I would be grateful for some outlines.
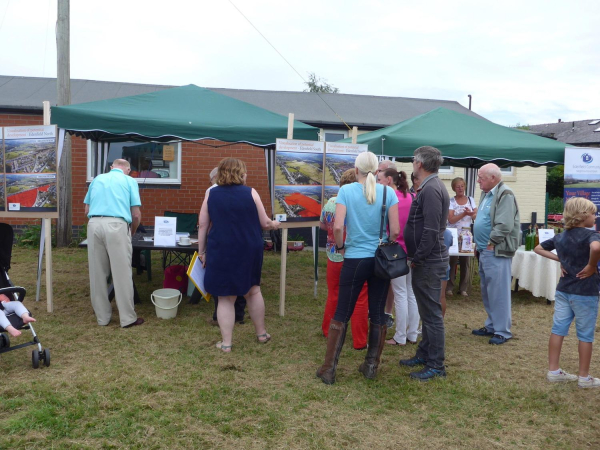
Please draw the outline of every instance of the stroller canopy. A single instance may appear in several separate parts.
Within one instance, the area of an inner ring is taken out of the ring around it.
[[[0,268],[5,271],[8,271],[10,268],[11,254],[12,256],[13,237],[14,235],[12,227],[9,225],[4,223],[0,223]]]

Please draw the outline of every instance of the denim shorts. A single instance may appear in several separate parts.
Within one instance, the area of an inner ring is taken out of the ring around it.
[[[450,265],[448,265],[445,276],[441,281],[448,281],[450,278]]]
[[[567,336],[570,326],[575,318],[576,330],[578,340],[584,342],[593,342],[598,312],[599,300],[599,295],[589,296],[579,295],[556,291],[554,308],[555,309],[553,321],[552,334],[563,336]]]

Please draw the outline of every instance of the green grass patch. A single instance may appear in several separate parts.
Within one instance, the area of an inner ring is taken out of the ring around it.
[[[27,305],[38,319],[36,330],[44,347],[52,349],[52,366],[31,369],[31,347],[1,355],[0,365],[5,381],[0,389],[0,448],[251,448],[414,448],[422,446],[438,448],[596,448],[600,441],[598,393],[578,389],[575,384],[551,385],[545,381],[547,341],[552,321],[552,307],[523,290],[513,295],[513,339],[503,346],[490,346],[485,338],[471,336],[471,329],[482,326],[485,314],[477,286],[468,297],[449,296],[446,325],[448,379],[422,383],[408,379],[409,369],[399,367],[398,360],[413,355],[415,347],[385,347],[379,378],[366,381],[357,369],[366,352],[352,350],[350,331],[339,361],[337,383],[326,387],[314,376],[326,350],[320,327],[326,295],[326,257],[321,253],[317,298],[313,297],[312,252],[288,253],[286,315],[279,316],[279,254],[265,253],[262,287],[265,299],[267,328],[274,338],[266,345],[257,344],[251,321],[235,327],[232,354],[224,354],[213,346],[220,338],[219,328],[210,325],[213,303],[190,304],[183,302],[175,319],[166,321],[157,318],[148,296],[162,286],[160,253],[153,254],[153,281],[147,282],[145,273],[134,277],[143,302],[135,308],[146,321],[144,326],[121,330],[115,309],[111,325],[98,327],[90,305],[86,250],[71,248],[53,250],[55,313],[47,314],[43,290],[40,303],[35,302],[36,250],[15,248],[11,278],[28,289]],[[577,340],[571,335],[565,339],[561,366],[572,373],[577,370]],[[598,372],[598,357],[592,357],[592,373]],[[13,345],[26,340],[14,338]]]

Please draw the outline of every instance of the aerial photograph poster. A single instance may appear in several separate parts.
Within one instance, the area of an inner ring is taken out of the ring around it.
[[[290,186],[280,185],[275,187],[275,214],[278,216],[285,215],[285,221],[294,221],[298,222],[319,220],[321,210],[321,204],[322,186],[304,186],[292,185]]]
[[[56,173],[56,150],[57,146],[56,137],[56,126],[28,126],[26,127],[6,127],[4,130],[4,165],[6,173]]]
[[[324,142],[277,139],[273,180],[274,190],[274,211],[278,220],[285,222],[305,222],[319,220],[322,200]]]
[[[339,184],[343,173],[350,169],[354,169],[356,157],[360,153],[368,150],[368,146],[364,144],[358,144],[331,142],[326,142],[325,167],[325,175],[324,198],[324,202],[328,201],[331,197],[337,196],[339,189]]]
[[[57,193],[56,174],[12,174],[8,173],[5,175],[6,181],[6,194],[7,210],[14,212],[49,212],[56,211],[57,207]]]

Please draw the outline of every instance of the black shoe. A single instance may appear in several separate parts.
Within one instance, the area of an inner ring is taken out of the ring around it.
[[[399,361],[399,365],[404,366],[412,367],[420,365],[425,365],[427,361],[423,359],[416,356],[412,357],[412,358]]]
[[[482,328],[474,330],[472,330],[472,334],[478,336],[494,336],[494,333],[490,331],[489,331],[484,327],[482,327]]]
[[[128,325],[122,327],[124,328],[128,328],[136,326],[141,325],[144,323],[144,319],[142,318],[138,318],[136,321]]]
[[[394,324],[394,319],[392,315],[387,313],[385,314],[386,318],[386,326],[388,329],[393,328]]]
[[[494,334],[492,338],[489,340],[489,344],[496,345],[500,345],[506,343],[508,339],[503,336],[496,334]]]
[[[242,319],[243,320],[236,320],[236,324],[237,323],[240,325],[244,325],[245,323],[246,322]]]
[[[421,370],[417,372],[413,372],[409,374],[410,378],[417,379],[421,381],[428,381],[433,378],[437,377],[446,378],[446,373],[445,369],[435,369],[426,367]]]

